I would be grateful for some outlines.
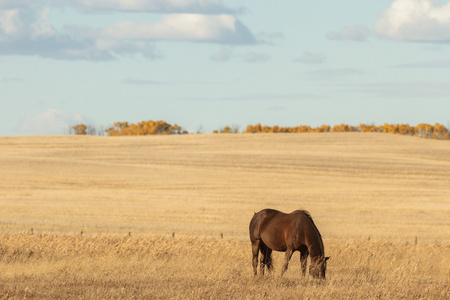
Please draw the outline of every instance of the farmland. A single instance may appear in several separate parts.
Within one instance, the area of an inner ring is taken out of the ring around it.
[[[444,298],[450,295],[450,142],[376,133],[312,133],[300,134],[185,135],[141,137],[52,136],[0,137],[0,297],[75,298],[285,298]],[[294,255],[285,277],[278,276],[283,254],[275,253],[275,273],[255,280],[252,275],[248,223],[254,212],[268,207],[288,212],[297,209],[308,209],[322,234],[329,262],[326,283],[300,277],[298,253]]]

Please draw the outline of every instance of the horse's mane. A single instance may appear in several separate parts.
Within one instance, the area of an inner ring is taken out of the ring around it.
[[[306,218],[307,216],[307,218],[311,223],[315,229],[319,236],[322,241],[322,237],[321,234],[315,224],[311,215],[308,211],[304,210],[299,210],[299,212],[301,212]]]

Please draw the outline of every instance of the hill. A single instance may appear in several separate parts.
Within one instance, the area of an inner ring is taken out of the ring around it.
[[[254,212],[267,207],[290,211],[301,208],[310,211],[325,240],[367,237],[408,240],[450,240],[450,187],[450,142],[376,133],[312,133],[304,134],[183,135],[140,137],[51,136],[0,137],[0,175],[2,179],[0,195],[0,230],[11,233],[28,232],[33,228],[35,233],[71,233],[123,235],[130,232],[134,235],[157,236],[171,236],[174,231],[177,236],[224,236],[230,238],[247,239],[248,223]]]

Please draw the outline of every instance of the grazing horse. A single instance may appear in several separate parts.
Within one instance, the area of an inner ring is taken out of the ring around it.
[[[326,261],[330,258],[325,256],[324,251],[324,247],[321,235],[308,212],[303,210],[297,210],[289,214],[284,213],[273,209],[264,209],[254,215],[250,222],[249,230],[253,256],[252,263],[254,275],[257,276],[258,252],[261,252],[260,264],[260,272],[263,276],[266,265],[269,271],[273,268],[271,255],[272,250],[285,252],[285,259],[281,276],[286,271],[293,252],[300,251],[300,259],[303,277],[306,273],[307,256],[310,255],[310,264],[309,273],[314,277],[319,277],[325,279]]]

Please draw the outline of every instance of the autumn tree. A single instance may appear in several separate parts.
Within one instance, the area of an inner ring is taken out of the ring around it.
[[[352,132],[357,131],[357,128],[352,126],[350,126],[346,124],[339,124],[341,125],[337,125],[333,126],[332,130],[330,131],[335,132]]]
[[[106,129],[106,133],[110,136],[119,136],[142,135],[152,135],[175,134],[186,134],[187,132],[180,126],[176,124],[172,125],[164,121],[154,121],[151,120],[147,121],[143,121],[136,124],[132,123],[130,124],[127,122],[117,122],[110,128]]]
[[[380,128],[378,126],[372,125],[360,124],[359,127],[360,132],[380,132]]]
[[[74,131],[75,135],[85,135],[87,134],[87,130],[88,126],[82,123],[80,124],[78,124],[72,127],[72,128]]]

